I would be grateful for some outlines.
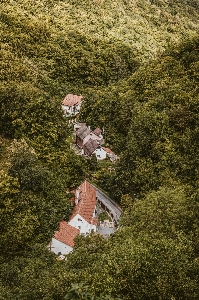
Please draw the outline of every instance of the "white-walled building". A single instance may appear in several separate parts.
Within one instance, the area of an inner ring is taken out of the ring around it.
[[[59,226],[59,230],[55,232],[55,233],[49,246],[50,250],[56,254],[61,253],[62,255],[66,255],[72,251],[73,249],[74,243],[74,239],[80,232],[79,230],[75,228],[70,225],[65,221],[61,221]]]
[[[61,253],[62,255],[66,255],[72,251],[74,246],[74,238],[79,234],[89,234],[93,230],[95,233],[96,231],[98,220],[96,217],[96,206],[97,202],[96,195],[96,190],[85,180],[76,190],[75,195],[75,199],[74,208],[71,216],[68,223],[65,221],[60,221],[60,226],[58,231],[56,231],[49,246],[50,251],[54,252],[56,254]]]
[[[79,230],[81,234],[85,234],[89,233],[93,230],[95,232],[96,232],[96,228],[98,221],[96,217],[95,218],[96,212],[96,206],[97,202],[96,197],[96,190],[86,181],[84,181],[78,188],[76,191],[75,200],[75,204],[72,215],[71,216],[68,223],[72,226]]]
[[[66,116],[69,116],[78,114],[80,110],[82,102],[82,98],[83,98],[81,95],[79,96],[71,94],[67,94],[62,103],[62,108]]]
[[[96,233],[97,219],[93,217],[91,221],[92,222],[89,222],[83,218],[82,219],[81,215],[77,214],[72,220],[70,220],[69,224],[74,227],[79,229],[80,233],[80,234],[84,234],[91,233],[92,229]]]
[[[102,148],[104,147],[99,147],[93,152],[96,156],[97,160],[102,160],[106,158],[107,152]]]

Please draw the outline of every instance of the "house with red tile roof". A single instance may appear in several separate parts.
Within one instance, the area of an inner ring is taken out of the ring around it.
[[[62,102],[62,108],[64,112],[67,117],[78,114],[80,110],[82,102],[82,98],[83,98],[81,95],[79,96],[71,94],[67,94],[63,101]]]
[[[62,220],[59,225],[59,230],[55,232],[51,242],[49,246],[50,250],[56,254],[60,253],[64,255],[68,254],[69,253],[73,250],[74,244],[74,238],[80,233],[79,229],[73,227],[66,222],[67,221]]]
[[[86,181],[84,181],[78,188],[76,191],[75,198],[75,205],[71,216],[68,223],[69,224],[77,229],[79,229],[81,234],[85,234],[89,233],[93,230],[95,233],[96,231],[96,227],[98,222],[95,216],[96,216],[96,206],[97,202],[96,195],[96,190]]]
[[[61,221],[59,225],[59,230],[55,232],[49,247],[51,251],[57,254],[60,253],[64,255],[69,253],[73,250],[74,244],[74,238],[79,234],[88,234],[92,231],[96,232],[98,221],[96,217],[96,207],[97,201],[96,196],[96,192],[95,188],[86,181],[85,181],[76,189],[75,193],[74,206],[72,214],[69,219],[68,223],[65,221]]]

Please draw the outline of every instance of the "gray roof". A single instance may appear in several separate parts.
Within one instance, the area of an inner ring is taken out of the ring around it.
[[[92,132],[98,136],[102,133],[102,130],[99,128],[97,128]]]
[[[93,185],[91,185],[95,188],[96,191],[96,195],[98,199],[99,200],[107,207],[112,214],[114,218],[114,219],[118,224],[119,220],[120,216],[121,216],[122,210],[118,204],[110,198],[104,193],[99,189]]]
[[[87,126],[83,126],[79,128],[76,133],[77,137],[79,137],[82,141],[89,133],[90,135],[91,130],[91,128],[90,130]]]
[[[99,146],[99,142],[96,140],[94,140],[90,138],[83,146],[84,151],[90,156],[98,147]]]

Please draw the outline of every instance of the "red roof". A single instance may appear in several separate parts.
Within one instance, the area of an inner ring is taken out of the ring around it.
[[[105,151],[109,154],[113,154],[115,153],[108,148],[102,147],[104,151]]]
[[[75,196],[74,196],[69,200],[71,200],[71,204],[74,205],[75,203]]]
[[[86,181],[85,181],[78,187],[79,193],[78,204],[75,206],[72,214],[70,218],[71,221],[78,213],[82,218],[84,218],[90,225],[93,217],[93,213],[96,205],[96,190]]]
[[[91,220],[92,224],[93,225],[97,226],[98,222],[98,219],[96,218],[92,218],[92,222]]]
[[[64,99],[62,103],[63,105],[70,106],[77,105],[81,102],[83,97],[81,96],[74,95],[72,94],[68,94]]]
[[[54,238],[59,241],[63,243],[72,247],[74,246],[74,238],[80,233],[79,229],[77,229],[68,224],[66,221],[61,221],[60,224],[59,231],[56,231],[54,235]]]

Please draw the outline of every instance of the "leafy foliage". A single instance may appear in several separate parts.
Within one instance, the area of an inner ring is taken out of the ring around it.
[[[0,245],[0,299],[16,300],[39,299],[48,300],[75,299],[177,299],[199,299],[198,283],[199,228],[198,199],[198,55],[199,42],[197,37],[199,8],[197,1],[182,0],[178,1],[151,0],[127,1],[122,0],[114,1],[41,0],[32,2],[24,0],[0,2],[0,32],[1,36],[0,63],[0,132],[1,136],[0,155]],[[121,221],[121,227],[108,240],[94,233],[87,237],[77,236],[73,253],[64,261],[57,261],[54,255],[48,251],[47,246],[61,219],[67,220],[70,214],[70,191],[78,186],[85,176],[85,172],[92,172],[100,186],[120,202],[124,211]],[[66,93],[83,94],[84,102],[80,118],[91,126],[104,128],[107,146],[119,154],[120,160],[113,165],[111,173],[107,169],[109,162],[96,165],[95,158],[87,162],[72,152],[67,141],[72,131],[61,110],[60,103]]]
[[[95,235],[88,237],[78,237],[74,253],[68,257],[68,269],[72,274],[76,274],[76,282],[82,282],[90,287],[89,291],[94,290],[97,295],[103,290],[103,295],[112,294],[114,299],[119,296],[123,299],[167,299],[172,298],[181,299],[185,298],[190,299],[197,299],[198,295],[197,281],[198,281],[197,273],[198,267],[196,250],[194,243],[193,234],[198,226],[198,219],[193,217],[193,211],[191,208],[194,201],[183,190],[181,186],[175,189],[161,189],[157,192],[150,192],[143,201],[137,200],[130,208],[126,208],[122,220],[122,226],[112,237],[107,240]]]
[[[78,299],[89,300],[111,300],[114,299],[110,296],[109,295],[97,297],[89,291],[89,286],[85,286],[82,284],[72,284],[72,287],[69,292],[64,299],[69,300],[69,299],[74,300]],[[119,298],[115,299],[116,300],[120,300]]]
[[[115,172],[109,175],[109,180],[101,178],[101,182],[105,183],[105,187],[118,201],[123,194],[130,194],[131,198],[143,196],[147,192],[153,189],[158,189],[162,184],[172,188],[179,183],[197,186],[198,163],[197,157],[198,149],[198,46],[198,38],[187,42],[177,49],[173,47],[158,59],[141,68],[126,81],[122,81],[116,86],[109,87],[109,94],[101,91],[97,94],[89,96],[83,107],[82,118],[86,117],[88,121],[92,120],[100,125],[105,127],[106,139],[120,157],[119,162],[114,166]],[[96,113],[99,109],[101,118],[97,120]]]

